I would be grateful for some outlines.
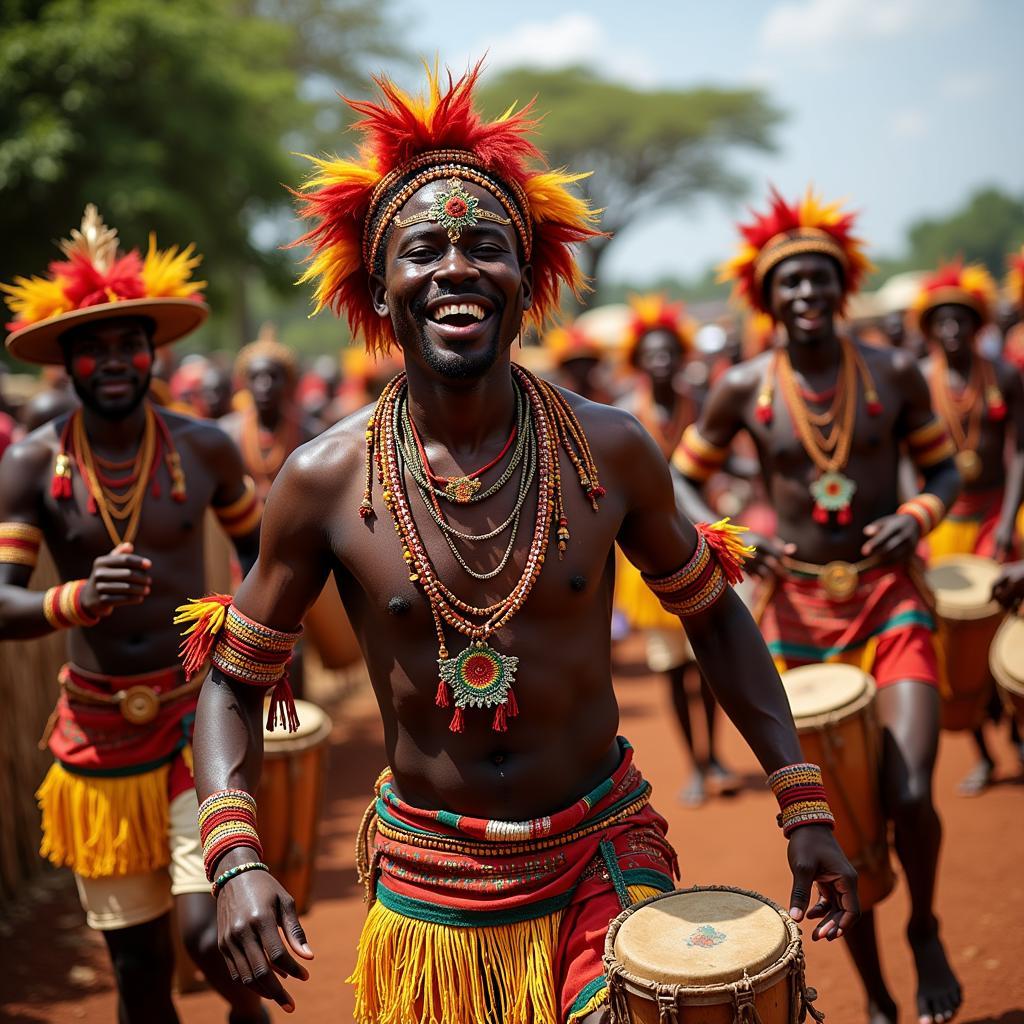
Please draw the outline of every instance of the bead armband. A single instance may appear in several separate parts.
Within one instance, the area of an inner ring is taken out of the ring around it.
[[[935,494],[924,492],[898,506],[897,513],[911,516],[918,523],[921,538],[926,537],[938,524],[946,514],[946,507],[942,500]]]
[[[251,477],[246,476],[244,480],[245,491],[238,499],[226,506],[213,506],[213,510],[222,528],[229,537],[243,536],[251,532],[259,525],[263,511],[261,503],[256,493],[255,484]]]
[[[61,584],[50,588],[45,592],[43,600],[43,613],[48,623],[56,630],[69,628],[94,626],[100,621],[100,617],[92,615],[85,610],[81,602],[81,595],[88,581],[82,579]]]
[[[686,477],[699,483],[705,482],[721,469],[729,454],[729,448],[716,446],[704,439],[695,425],[691,424],[685,430],[678,449],[673,460],[676,468]]]
[[[794,829],[802,825],[822,824],[834,829],[835,820],[828,803],[821,770],[817,765],[809,763],[799,763],[780,768],[770,775],[767,781],[780,806],[780,812],[777,821],[787,839]]]
[[[225,854],[231,850],[242,846],[256,850],[259,859],[264,856],[256,826],[256,802],[253,796],[245,791],[236,789],[226,789],[210,794],[199,807],[198,818],[205,870],[208,880],[213,881],[216,865]]]
[[[956,449],[946,427],[939,418],[934,418],[928,423],[909,434],[906,439],[910,456],[916,468],[926,469],[956,455]]]
[[[42,530],[30,524],[12,521],[0,523],[0,563],[23,565],[31,568],[35,567],[43,538]]]
[[[207,660],[220,672],[235,681],[272,690],[266,728],[273,731],[280,711],[282,724],[293,733],[298,724],[293,695],[285,672],[293,650],[301,635],[301,629],[295,632],[280,631],[259,623],[243,614],[234,606],[230,595],[213,594],[201,599],[194,599],[176,609],[174,624],[191,623],[184,632],[179,651],[186,674],[190,678],[197,674]]]
[[[681,568],[667,576],[655,577],[643,574],[644,581],[657,597],[667,612],[683,617],[698,614],[712,607],[722,596],[730,584],[738,583],[742,578],[742,564],[755,549],[751,546],[743,545],[739,537],[747,528],[731,525],[727,518],[712,525],[697,524],[698,542],[693,555]]]
[[[229,869],[217,877],[211,884],[211,893],[215,898],[227,882],[235,877],[248,871],[256,870],[260,870],[269,872],[269,866],[261,861],[250,861],[235,866]]]

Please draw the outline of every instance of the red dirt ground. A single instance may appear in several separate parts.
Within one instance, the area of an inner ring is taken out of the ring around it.
[[[954,785],[972,763],[971,747],[965,735],[944,735],[935,783],[939,807],[946,828],[937,904],[951,958],[967,993],[960,1020],[968,1024],[1024,1024],[1024,788],[1008,743],[998,743],[999,783],[977,800],[957,798]],[[664,684],[626,664],[617,679],[623,731],[635,745],[638,763],[654,785],[656,806],[668,817],[686,883],[721,883],[759,890],[785,905],[790,887],[783,841],[774,823],[774,808],[751,754],[730,725],[723,728],[723,750],[730,764],[751,777],[751,787],[732,799],[718,799],[695,811],[681,807],[675,797],[687,769]],[[297,1022],[351,1020],[352,997],[343,981],[352,965],[363,909],[354,871],[354,834],[382,759],[381,734],[371,696],[364,692],[349,698],[336,716],[313,908],[304,921],[315,955],[310,982],[293,985]],[[35,888],[16,909],[14,923],[0,931],[3,979],[0,983],[0,1020],[11,1022],[110,1022],[116,1019],[115,996],[102,942],[85,928],[69,877],[61,872]],[[841,944],[807,944],[808,982],[820,991],[818,1006],[827,1012],[829,1024],[853,1024],[864,1020],[860,990]],[[908,907],[903,883],[879,911],[886,971],[906,1022],[915,1020],[912,959],[901,936]],[[178,998],[183,1024],[222,1024],[227,1014],[215,995],[201,990]],[[278,1023],[288,1016],[275,1008],[271,1016]]]

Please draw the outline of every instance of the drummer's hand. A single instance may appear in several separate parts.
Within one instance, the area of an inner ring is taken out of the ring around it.
[[[770,538],[748,532],[744,537],[744,542],[755,546],[755,552],[747,561],[744,568],[750,572],[763,578],[780,577],[784,575],[782,560],[783,555],[790,556],[796,554],[797,546],[793,543],[786,543],[777,538]]]
[[[882,517],[865,526],[863,532],[868,539],[861,548],[861,552],[864,557],[879,555],[886,562],[898,562],[908,559],[914,552],[920,538],[920,527],[916,519],[908,514],[897,513]]]
[[[825,938],[831,941],[842,936],[855,922],[860,912],[856,872],[840,848],[831,829],[824,825],[803,825],[794,830],[789,838],[788,858],[794,881],[790,903],[790,916],[795,920],[823,918],[811,934],[814,941]],[[808,912],[812,883],[818,886],[819,900]]]
[[[277,977],[292,977],[305,982],[309,976],[308,971],[291,956],[280,935],[295,954],[307,960],[314,958],[297,915],[294,900],[267,871],[251,870],[228,880],[217,895],[218,944],[227,964],[232,980],[248,986],[265,998],[274,1000],[289,1014],[295,1010],[294,1002]],[[234,864],[256,859],[253,851],[238,852],[232,849],[218,865],[218,872],[226,870]]]
[[[1024,560],[1004,566],[992,589],[992,598],[1009,610],[1015,610],[1024,600]]]

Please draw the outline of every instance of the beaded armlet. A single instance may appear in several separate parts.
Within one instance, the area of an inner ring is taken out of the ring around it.
[[[273,690],[267,720],[267,729],[272,731],[277,723],[279,710],[282,724],[292,733],[299,725],[292,692],[285,670],[293,649],[303,631],[289,632],[279,631],[248,618],[234,606],[230,595],[213,594],[201,599],[194,599],[176,609],[174,624],[192,623],[184,632],[180,655],[186,673],[190,678],[197,674],[206,661],[225,675],[236,681]]]
[[[725,518],[713,524],[697,524],[698,543],[693,555],[681,568],[667,576],[655,577],[643,574],[643,579],[669,613],[684,617],[706,611],[720,599],[730,584],[741,582],[743,561],[755,552],[753,546],[741,544],[740,536],[747,528],[733,525]]]
[[[685,430],[678,449],[673,460],[676,467],[684,476],[699,483],[704,483],[717,473],[728,458],[729,447],[719,447],[708,442],[700,433],[695,425],[691,424]]]
[[[956,455],[956,450],[947,428],[940,419],[936,417],[907,436],[906,440],[910,456],[916,468],[926,469]]]
[[[23,565],[34,568],[37,563],[39,550],[43,539],[42,531],[34,525],[12,521],[0,523],[0,563]]]
[[[212,509],[225,533],[231,538],[247,535],[259,525],[263,511],[261,502],[256,492],[255,484],[251,477],[246,476],[244,480],[245,490],[239,498],[225,506],[213,506]]]

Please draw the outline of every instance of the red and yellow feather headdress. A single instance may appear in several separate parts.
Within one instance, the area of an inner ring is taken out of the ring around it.
[[[997,295],[996,285],[986,268],[980,264],[966,264],[960,259],[941,266],[924,280],[912,307],[912,311],[919,323],[932,311],[940,305],[955,304],[966,306],[975,312],[983,324],[990,322],[994,311]]]
[[[1024,246],[1019,251],[1010,254],[1007,258],[1008,272],[1006,277],[1005,286],[1007,297],[1019,309],[1024,309]]]
[[[743,240],[736,255],[720,267],[719,281],[735,281],[735,294],[755,310],[771,314],[764,292],[764,283],[769,272],[785,258],[805,253],[821,253],[834,258],[841,267],[845,296],[855,293],[871,265],[864,252],[863,241],[852,234],[856,214],[842,211],[839,203],[825,203],[810,186],[802,199],[790,204],[773,187],[770,192],[769,210],[762,214],[754,213],[751,222],[738,225]]]
[[[550,353],[552,359],[557,366],[574,359],[603,359],[607,353],[600,342],[574,323],[568,322],[548,330],[543,337],[543,345]]]
[[[684,355],[692,349],[696,330],[695,322],[688,316],[684,301],[669,302],[663,294],[654,293],[645,295],[629,295],[630,317],[627,323],[624,341],[624,357],[628,362],[632,362],[639,344],[643,337],[655,330],[663,329],[674,335]]]
[[[381,244],[406,199],[429,182],[456,177],[484,187],[498,199],[516,228],[525,261],[533,267],[533,298],[526,322],[539,327],[556,308],[562,283],[578,295],[585,285],[570,246],[597,235],[595,211],[567,187],[586,175],[540,168],[541,153],[528,136],[537,128],[532,102],[517,112],[513,107],[494,121],[485,121],[473,107],[473,94],[483,65],[479,63],[457,80],[448,73],[445,87],[436,68],[427,70],[427,93],[410,96],[384,75],[373,79],[380,90],[380,102],[345,100],[362,117],[353,128],[363,136],[355,158],[310,159],[315,169],[298,193],[300,215],[313,225],[295,244],[309,244],[312,249],[307,268],[298,283],[315,281],[315,313],[327,306],[345,316],[354,335],[362,336],[369,351],[387,351],[395,341],[390,318],[379,316],[372,305],[368,279],[375,268],[380,269]]]
[[[14,318],[8,325],[7,349],[16,357],[33,363],[62,364],[65,360],[58,340],[66,330],[88,321],[127,315],[144,316],[155,322],[154,346],[173,342],[199,325],[208,314],[201,295],[205,282],[192,280],[191,274],[201,261],[191,245],[158,250],[152,233],[145,258],[136,250],[120,252],[117,231],[105,225],[95,205],[87,204],[80,228],[71,230],[71,237],[59,243],[65,259],[49,263],[49,277],[15,277],[13,284],[0,284]]]

